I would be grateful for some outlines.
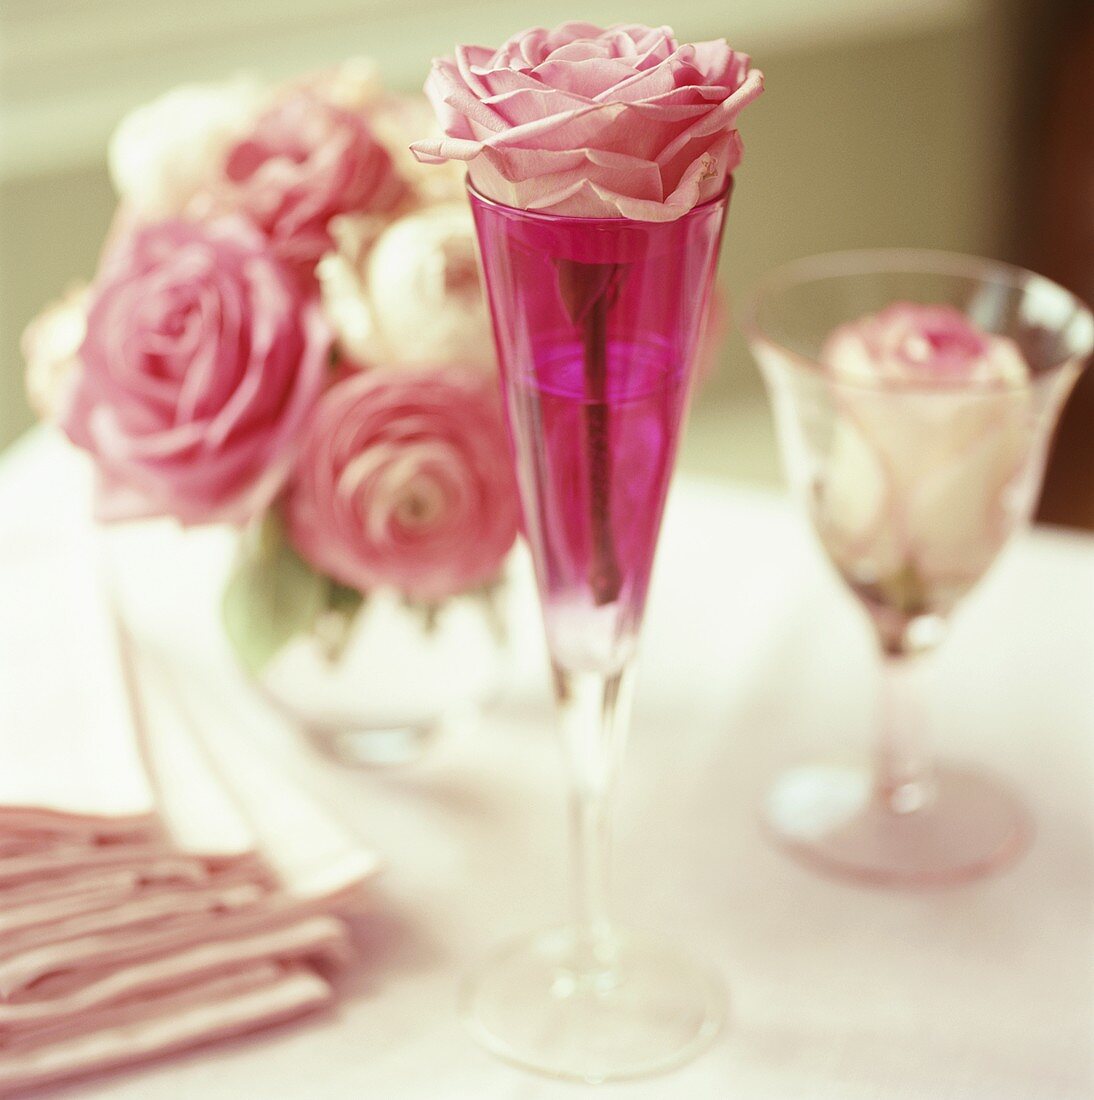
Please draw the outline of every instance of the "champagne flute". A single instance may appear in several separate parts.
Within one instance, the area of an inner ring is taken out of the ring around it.
[[[469,188],[499,356],[504,397],[524,515],[543,610],[564,750],[571,775],[573,906],[570,926],[522,941],[499,954],[468,984],[464,1007],[473,1031],[487,1047],[508,1060],[557,1076],[598,1082],[668,1069],[699,1051],[718,1032],[724,999],[717,977],[670,942],[620,929],[610,918],[608,902],[609,812],[628,724],[634,661],[662,514],[688,397],[694,359],[712,286],[728,193],[667,222],[561,216],[503,206]]]

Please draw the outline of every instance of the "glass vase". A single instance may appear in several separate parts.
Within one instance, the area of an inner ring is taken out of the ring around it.
[[[443,732],[471,728],[502,687],[507,641],[503,585],[493,591],[452,597],[436,607],[423,608],[407,604],[397,592],[375,592],[347,621],[340,614],[289,640],[255,676],[264,694],[301,729],[316,748],[344,765],[372,767],[410,763],[420,758]]]
[[[504,573],[490,585],[430,604],[410,601],[395,589],[379,588],[363,594],[309,568],[286,541],[276,517],[269,514],[243,533],[222,600],[222,619],[235,655],[261,691],[320,751],[345,765],[365,767],[404,764],[417,760],[443,731],[470,727],[501,689],[508,652],[508,588]]]
[[[490,1050],[513,1062],[552,1075],[595,1082],[669,1069],[699,1051],[718,1031],[724,1010],[720,983],[707,967],[669,941],[624,930],[611,918],[608,901],[610,806],[626,738],[637,646],[659,529],[714,276],[728,193],[666,223],[563,217],[509,208],[470,191],[500,365],[509,433],[546,629],[562,741],[571,779],[572,918],[568,926],[531,937],[503,950],[468,982],[464,1010],[473,1032]]]
[[[1093,325],[1089,311],[1067,291],[1042,277],[997,262],[956,255],[905,250],[839,254],[795,263],[768,277],[745,312],[744,326],[769,388],[786,470],[829,559],[867,614],[877,640],[882,677],[880,730],[871,766],[851,768],[822,765],[797,768],[779,778],[767,801],[766,818],[771,834],[795,856],[824,870],[875,883],[915,886],[961,881],[1003,866],[1023,849],[1028,826],[1022,806],[1008,790],[984,774],[934,761],[921,714],[933,656],[952,615],[1017,531],[1027,525],[1038,495],[1048,442],[1064,400],[1091,349]],[[838,327],[878,313],[895,302],[953,307],[981,332],[1008,339],[1028,368],[1017,381],[941,373],[901,381],[835,373],[824,362],[830,336]]]

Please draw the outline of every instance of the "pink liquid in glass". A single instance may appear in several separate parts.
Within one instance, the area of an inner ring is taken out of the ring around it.
[[[581,346],[561,346],[539,363],[539,370],[509,378],[511,429],[522,480],[526,532],[536,564],[552,653],[563,667],[607,669],[626,658],[640,623],[687,393],[688,372],[678,363],[666,362],[663,350],[610,343],[604,400],[586,394]],[[597,586],[597,552],[604,544],[600,532],[606,527],[618,583],[604,602]],[[606,411],[607,463],[595,474],[588,424],[599,412]]]
[[[499,355],[506,409],[524,513],[525,531],[533,555],[553,660],[563,669],[612,672],[621,667],[632,652],[641,622],[665,500],[685,411],[695,353],[712,284],[726,201],[707,203],[674,222],[642,223],[619,219],[577,219],[530,213],[490,203],[471,193]]]

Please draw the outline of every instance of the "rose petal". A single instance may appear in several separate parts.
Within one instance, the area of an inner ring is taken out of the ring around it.
[[[633,75],[633,65],[627,60],[596,56],[568,59],[563,56],[565,51],[560,50],[532,71],[537,81],[560,93],[592,101]]]
[[[535,87],[518,89],[492,96],[481,101],[514,128],[534,123],[544,118],[546,112],[557,110],[560,115],[566,110],[578,110],[588,104],[570,97],[565,97],[570,106],[559,103],[560,94],[549,89]],[[484,131],[472,124],[471,129],[476,137],[491,137],[491,131]]]

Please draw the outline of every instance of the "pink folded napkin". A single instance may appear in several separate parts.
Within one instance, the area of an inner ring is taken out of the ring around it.
[[[161,995],[149,1004],[136,1002],[115,1012],[113,1018],[98,1020],[95,1029],[80,1035],[51,1039],[47,1033],[25,1048],[17,1046],[5,1052],[0,1069],[0,1089],[8,1093],[159,1056],[250,1031],[289,1019],[327,1004],[331,997],[331,987],[310,968],[284,967],[270,962],[229,975],[195,982],[179,993]]]
[[[283,1020],[330,1003],[329,968],[351,953],[346,915],[362,904],[362,887],[376,870],[376,859],[322,810],[260,745],[261,713],[244,685],[213,698],[207,685],[193,683],[131,642],[103,600],[93,533],[81,524],[27,523],[0,544],[0,767],[0,1095],[157,1056]]]

